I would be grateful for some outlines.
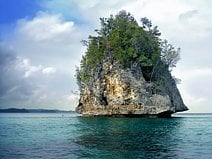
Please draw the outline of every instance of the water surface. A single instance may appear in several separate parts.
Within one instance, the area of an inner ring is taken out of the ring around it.
[[[61,113],[44,114],[34,113],[0,113],[0,159],[27,159],[31,158],[58,159],[66,159],[83,158],[88,159],[133,158],[170,158],[177,159],[181,158],[194,159],[204,158],[205,159],[212,157],[212,114],[204,114],[198,115],[194,114],[188,115],[177,115],[173,118],[168,119],[142,118],[85,118],[75,114]]]

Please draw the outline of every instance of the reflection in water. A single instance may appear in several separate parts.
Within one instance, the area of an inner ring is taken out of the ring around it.
[[[212,116],[198,116],[180,117],[168,119],[155,119],[133,118],[85,118],[70,114],[65,114],[62,117],[61,114],[39,114],[32,114],[30,113],[25,115],[15,114],[0,114],[0,159],[18,159],[41,158],[50,159],[54,158],[59,159],[67,159],[84,158],[88,159],[135,158],[170,158],[174,159],[185,158],[192,159],[207,158],[211,158],[212,142]]]
[[[78,120],[80,124],[79,127],[80,135],[75,139],[75,143],[83,147],[82,148],[80,153],[80,157],[97,158],[148,158],[162,158],[164,157],[179,158],[179,152],[176,151],[177,144],[176,143],[178,131],[180,128],[181,118],[161,119],[156,119],[134,118],[87,118],[79,117]],[[93,153],[95,149],[95,153]]]

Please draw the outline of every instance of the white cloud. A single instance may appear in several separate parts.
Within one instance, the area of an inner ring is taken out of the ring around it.
[[[46,98],[49,97],[45,94],[41,94],[43,95],[40,95],[39,99],[42,100],[48,99]]]
[[[83,9],[82,10],[95,7],[99,2],[99,0],[85,0],[87,1],[80,0],[76,0],[76,4],[78,4],[79,8]]]
[[[80,59],[84,49],[80,41],[87,38],[88,34],[87,33],[87,27],[79,26],[73,26],[74,22],[69,20],[65,20],[63,16],[59,14],[50,14],[47,12],[38,13],[34,18],[30,19],[24,19],[20,20],[17,26],[15,31],[14,38],[8,42],[8,47],[12,47],[13,49],[19,56],[28,58],[32,60],[33,64],[37,66],[41,64],[42,65],[49,65],[56,68],[61,71],[67,72],[73,75],[75,69],[75,65],[78,65]]]
[[[69,101],[77,101],[79,99],[79,95],[73,94],[69,94],[71,95],[65,95],[65,98]]]
[[[211,81],[212,55],[210,50],[212,50],[212,13],[210,1],[186,0],[163,0],[159,1],[155,0],[110,0],[106,1],[98,0],[90,0],[86,1],[80,0],[70,0],[50,1],[45,1],[46,8],[47,12],[39,12],[34,18],[30,19],[25,18],[19,21],[16,28],[16,33],[11,41],[7,41],[14,50],[18,56],[26,57],[24,62],[23,58],[20,62],[26,80],[35,78],[33,85],[45,85],[44,92],[39,91],[38,95],[33,97],[35,102],[37,97],[43,105],[60,105],[69,108],[72,101],[76,97],[73,95],[66,95],[70,89],[76,90],[77,87],[72,77],[75,69],[75,65],[79,65],[80,58],[85,49],[81,46],[80,41],[87,38],[89,34],[94,34],[93,30],[99,26],[99,17],[107,17],[111,14],[115,14],[122,9],[125,9],[133,14],[135,18],[139,21],[141,17],[145,16],[152,20],[154,25],[158,25],[164,39],[165,38],[176,47],[181,47],[182,51],[181,55],[182,59],[173,74],[183,80],[179,86],[180,90],[186,103],[191,110],[198,110],[197,105],[205,104],[207,103],[211,104],[210,99],[212,96],[210,89]],[[50,77],[45,75],[54,73],[61,74],[53,83],[49,82]],[[20,87],[14,87],[11,91],[15,92]],[[42,98],[42,94],[47,95],[46,99]],[[212,111],[211,107],[203,110],[208,110]],[[55,91],[55,95],[50,93]],[[43,77],[39,79],[35,77]]]
[[[40,12],[38,15],[31,20],[29,20],[23,19],[19,21],[19,32],[23,34],[24,34],[30,38],[36,40],[34,41],[39,41],[48,40],[54,38],[55,38],[59,35],[66,35],[66,34],[71,32],[73,28],[74,24],[74,22],[70,21],[63,21],[62,17],[60,14],[50,15],[44,12]]]
[[[211,87],[210,87],[212,84],[211,78],[212,80],[212,68],[191,68],[179,67],[173,71],[173,74],[180,78],[182,81],[182,82],[178,87],[184,100],[184,101],[189,108],[190,106],[191,112],[193,111],[198,112],[198,106],[199,108],[199,112],[211,112],[210,103],[211,103],[212,91]]]
[[[24,71],[24,77],[27,78],[28,78],[34,75],[38,74],[41,75],[39,74],[47,75],[54,74],[56,71],[56,69],[52,67],[44,67],[41,65],[36,66],[32,65],[29,59],[19,57],[17,61],[16,69],[18,69]]]
[[[72,109],[73,111],[77,104],[77,100],[71,100],[72,98],[65,95],[72,90],[76,90],[77,88],[75,80],[73,76],[75,73],[75,66],[79,64],[79,60],[85,48],[80,43],[81,40],[87,38],[87,29],[81,27],[68,25],[74,23],[68,20],[64,20],[62,16],[58,16],[58,14],[41,13],[44,15],[38,14],[33,19],[22,19],[17,25],[14,36],[10,39],[4,42],[6,47],[11,48],[14,53],[14,56],[18,55],[16,63],[12,69],[14,69],[18,72],[16,76],[14,76],[14,81],[18,80],[19,83],[14,82],[14,86],[10,86],[7,90],[3,91],[0,90],[0,94],[7,93],[4,97],[4,106],[10,106],[22,107],[24,106],[33,108],[34,107],[56,108],[69,110]],[[52,24],[61,29],[53,29],[46,33],[44,31],[42,26],[50,27]],[[52,18],[52,19],[48,21],[47,17]]]
[[[184,67],[180,66],[182,67],[175,68],[172,73],[178,77],[183,78],[183,81],[193,81],[190,79],[195,79],[200,78],[207,79],[211,77],[212,77],[212,68],[200,67],[202,68],[187,68],[183,66]]]
[[[64,97],[64,94],[70,93],[70,88],[73,84],[71,78],[59,72],[56,72],[56,69],[52,67],[44,67],[41,65],[33,65],[29,59],[20,57],[14,57],[12,52],[6,50],[0,47],[0,66],[1,64],[0,71],[0,100],[1,98],[0,106],[1,108],[12,107],[16,107],[23,108],[21,107],[32,108],[46,108],[53,109],[57,108],[69,110],[71,109],[73,110],[76,105],[76,99],[74,104],[72,100],[68,100],[72,98]],[[57,74],[53,76],[46,76],[53,73]]]
[[[145,16],[156,22],[160,22],[165,20],[167,23],[171,21],[175,21],[178,17],[178,13],[179,14],[188,10],[192,8],[191,5],[188,5],[184,2],[177,0],[171,0],[173,1],[165,0],[160,1],[154,0],[143,0],[141,1],[136,1],[133,3],[131,3],[123,7],[123,9],[125,9],[130,12],[134,14],[137,19],[139,19],[144,16]]]
[[[189,11],[188,11],[179,15],[179,20],[183,20],[181,21],[185,22],[191,18],[196,14],[198,14],[198,10],[191,10]]]
[[[42,66],[41,65],[37,66],[32,66],[30,63],[29,59],[22,59],[21,63],[19,64],[21,68],[23,68],[25,71],[24,77],[27,78],[36,73],[41,71],[42,70]]]
[[[201,39],[208,37],[208,30],[211,30],[212,21],[208,19],[212,18],[212,11],[207,9],[208,5],[206,1],[199,2],[201,1],[193,1],[193,2],[181,0],[163,0],[159,1],[155,0],[145,0],[141,1],[135,1],[135,3],[131,3],[122,8],[134,14],[137,20],[141,19],[140,18],[145,16],[149,18],[153,21],[153,24],[158,25],[160,30],[162,31],[162,36],[166,38],[171,39],[183,41],[193,41]]]
[[[54,74],[56,71],[56,69],[52,67],[49,67],[42,69],[42,73],[45,74]]]

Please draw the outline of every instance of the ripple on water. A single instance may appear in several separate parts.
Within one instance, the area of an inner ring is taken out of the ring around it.
[[[39,118],[39,114],[25,116],[18,115],[18,117],[4,115],[0,115],[0,158],[20,159],[37,158],[43,158],[47,159],[54,158],[92,158],[173,158],[210,158],[212,147],[212,116],[202,117],[182,116],[169,119],[156,119],[134,118],[86,118],[68,115],[65,117],[60,114],[50,115],[46,115],[42,114]]]

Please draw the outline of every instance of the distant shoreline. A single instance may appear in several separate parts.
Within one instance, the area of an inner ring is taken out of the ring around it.
[[[69,111],[54,109],[29,109],[21,108],[23,109],[15,108],[9,108],[5,109],[0,109],[0,113],[76,113],[75,111],[69,110]],[[191,113],[193,112],[189,113],[184,113],[178,112],[180,113],[175,113],[172,115],[212,115],[212,113]]]
[[[22,108],[24,109],[13,108],[10,108],[6,109],[0,109],[0,113],[73,113],[76,111],[70,111],[72,110],[68,111],[54,109],[53,110],[47,109],[26,109]]]

